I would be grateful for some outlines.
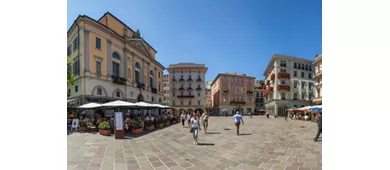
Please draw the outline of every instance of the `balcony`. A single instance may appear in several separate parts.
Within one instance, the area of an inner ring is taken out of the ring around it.
[[[196,96],[192,95],[181,95],[177,96],[177,98],[194,98]]]
[[[196,90],[197,91],[201,91],[203,89],[201,87],[197,87]]]
[[[275,74],[272,74],[270,79],[273,81],[275,78]]]
[[[182,86],[181,88],[180,86],[179,91],[184,91],[185,90]]]
[[[136,84],[137,88],[144,88],[145,86],[145,84],[138,82],[136,82],[137,86]]]
[[[202,79],[199,78],[195,81],[198,82],[202,82]]]
[[[124,78],[112,75],[111,77],[113,81],[113,83],[122,85],[126,85],[127,80]]]
[[[172,80],[172,82],[176,82],[177,81],[174,77]]]
[[[152,87],[151,89],[152,93],[156,94],[157,92],[157,88]]]
[[[268,95],[269,93],[273,91],[273,87],[269,87],[269,88],[265,90],[263,94],[264,94],[264,96]]]
[[[245,104],[247,102],[243,101],[230,101],[230,104]]]
[[[229,92],[229,89],[224,89],[221,91],[225,92]]]
[[[179,82],[185,82],[185,81],[182,77],[181,79],[180,77]]]
[[[288,85],[278,85],[277,88],[278,91],[282,90],[289,91],[290,91],[290,86]]]
[[[193,91],[193,88],[192,87],[188,87],[187,90],[188,91]]]
[[[278,72],[278,78],[281,79],[290,79],[290,74],[288,73],[284,73],[280,72],[279,74]]]
[[[247,93],[252,94],[253,92],[253,90],[247,90]]]
[[[187,81],[189,83],[193,82],[192,78],[188,78]]]

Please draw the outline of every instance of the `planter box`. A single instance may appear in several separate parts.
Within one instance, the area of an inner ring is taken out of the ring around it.
[[[102,135],[106,136],[110,136],[111,134],[111,130],[105,130],[99,129],[99,133]]]
[[[145,129],[149,131],[152,131],[154,128],[153,124],[152,126],[146,126]]]
[[[139,134],[143,133],[143,129],[141,128],[137,129],[132,129],[132,134]]]
[[[164,125],[164,123],[160,124],[157,124],[158,129],[159,128],[162,128]]]
[[[87,132],[87,127],[80,127],[80,131],[83,132]]]
[[[167,126],[171,123],[168,121],[169,122],[164,122],[164,125]]]
[[[176,120],[170,120],[172,121],[169,123],[174,124],[176,123]]]

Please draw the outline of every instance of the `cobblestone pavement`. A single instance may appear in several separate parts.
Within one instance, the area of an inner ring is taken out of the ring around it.
[[[248,117],[244,117],[245,124],[241,125],[240,132],[243,135],[237,136],[235,133],[235,127],[233,123],[233,118],[217,117],[210,117],[208,130],[210,134],[199,133],[199,142],[201,145],[193,145],[192,135],[187,128],[183,128],[181,124],[177,124],[154,131],[145,135],[128,139],[124,139],[116,140],[111,137],[102,136],[98,134],[78,133],[74,133],[68,136],[67,141],[68,153],[68,170],[96,169],[107,170],[134,170],[138,169],[157,170],[167,169],[176,170],[224,169],[228,170],[245,169],[302,170],[310,169],[314,170],[321,169],[322,163],[322,142],[313,142],[313,137],[315,136],[317,128],[316,124],[312,122],[294,121],[293,120],[285,121],[284,118],[268,119],[258,116],[251,119]]]

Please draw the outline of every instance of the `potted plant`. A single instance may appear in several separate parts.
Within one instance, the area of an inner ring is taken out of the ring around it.
[[[158,128],[162,128],[164,125],[164,120],[162,119],[157,119],[157,126]]]
[[[172,117],[171,120],[171,124],[173,124],[177,123],[177,118],[176,117]]]
[[[170,124],[170,118],[165,118],[164,121],[164,125],[167,126]]]
[[[99,129],[99,133],[102,135],[106,136],[110,136],[111,134],[111,128],[109,124],[107,123],[109,122],[104,121],[100,123],[98,127]]]
[[[88,121],[84,120],[80,123],[80,131],[82,132],[86,132],[87,130],[87,122]]]
[[[145,129],[149,131],[150,131],[154,129],[154,122],[150,120],[146,121],[145,122]]]
[[[132,134],[139,134],[143,133],[143,130],[141,121],[137,121],[139,120],[135,121],[132,125]]]

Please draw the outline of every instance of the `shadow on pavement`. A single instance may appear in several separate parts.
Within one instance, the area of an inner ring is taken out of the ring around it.
[[[250,133],[240,133],[239,135],[241,136],[242,135],[253,135]]]
[[[214,146],[216,144],[210,143],[198,143],[198,145],[203,146]]]
[[[207,132],[207,134],[222,134],[219,132]]]
[[[232,130],[229,128],[224,128],[224,130]]]

